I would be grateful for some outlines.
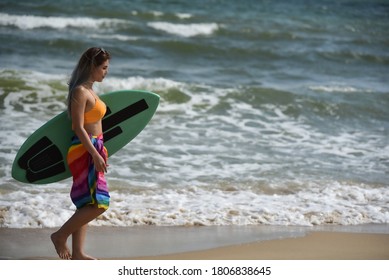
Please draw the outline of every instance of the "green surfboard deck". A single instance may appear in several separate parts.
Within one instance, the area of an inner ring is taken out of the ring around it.
[[[50,120],[34,132],[24,143],[19,150],[13,163],[12,170],[12,177],[21,182],[35,184],[43,184],[56,182],[71,177],[71,175],[66,160],[67,153],[74,133],[71,128],[71,121],[65,111]],[[104,142],[110,157],[132,140],[144,129],[154,115],[159,103],[159,96],[153,92],[130,90],[124,90],[107,93],[100,95],[100,99],[104,101],[107,107],[107,112],[102,122],[103,126]]]

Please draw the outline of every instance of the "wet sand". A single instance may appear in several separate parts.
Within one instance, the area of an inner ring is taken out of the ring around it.
[[[153,226],[135,227],[90,227],[87,235],[86,252],[100,259],[142,259],[155,260],[161,259],[174,260],[206,260],[210,259],[231,260],[254,260],[258,259],[283,260],[389,260],[389,225],[339,226],[304,227],[272,226],[175,227],[157,227]],[[59,259],[50,240],[50,235],[56,228],[32,229],[22,229],[0,228],[0,259]]]

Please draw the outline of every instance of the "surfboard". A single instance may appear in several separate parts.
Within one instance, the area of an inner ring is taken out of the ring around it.
[[[66,158],[71,139],[74,135],[71,126],[71,121],[66,111],[50,120],[34,132],[23,144],[18,151],[13,163],[12,170],[12,177],[21,182],[35,184],[44,184],[56,182],[72,176],[66,162]],[[111,156],[125,146],[143,130],[152,118],[159,104],[159,96],[154,93],[146,91],[124,90],[107,93],[100,95],[100,99],[104,101],[107,107],[107,111],[102,121],[104,140],[104,144],[108,151],[108,155]]]

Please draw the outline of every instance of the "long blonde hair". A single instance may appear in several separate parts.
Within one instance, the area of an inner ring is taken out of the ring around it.
[[[68,83],[68,89],[67,106],[69,117],[71,114],[71,103],[73,96],[73,90],[77,87],[88,81],[92,72],[93,68],[102,65],[103,63],[111,58],[110,54],[102,48],[92,47],[85,51],[81,56],[75,68],[72,73],[71,77]]]

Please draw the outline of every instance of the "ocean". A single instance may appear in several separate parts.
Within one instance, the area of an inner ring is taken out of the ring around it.
[[[109,159],[108,181],[111,194],[111,208],[91,224],[97,226],[131,226],[296,225],[300,226],[382,224],[389,224],[389,0],[288,0],[272,1],[268,0],[130,1],[119,0],[107,1],[0,1],[0,227],[21,228],[58,227],[76,210],[69,197],[71,179],[47,185],[31,185],[18,182],[11,177],[11,166],[19,148],[30,134],[50,119],[66,109],[67,81],[81,54],[90,46],[103,47],[112,54],[108,77],[94,88],[99,93],[125,89],[151,90],[161,96],[160,106],[149,125],[128,145]]]

